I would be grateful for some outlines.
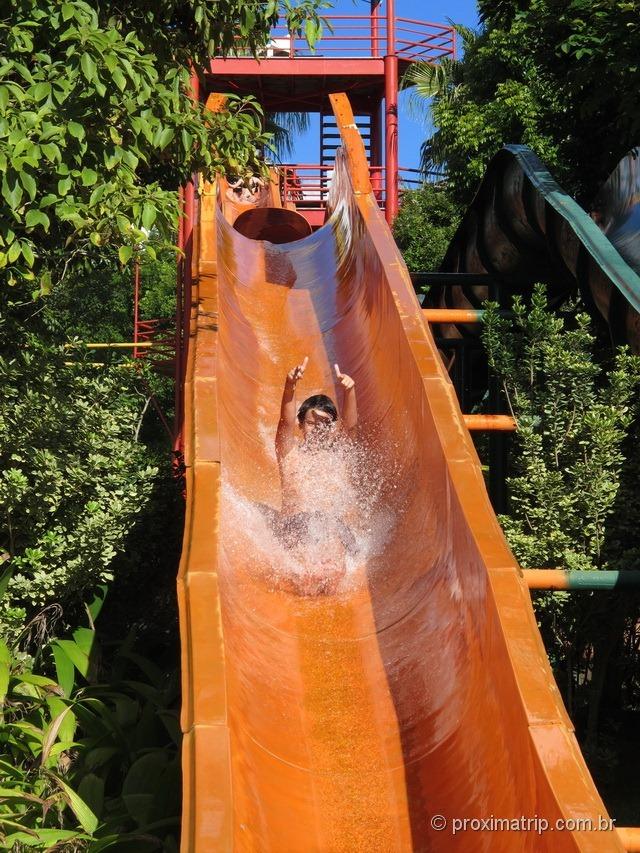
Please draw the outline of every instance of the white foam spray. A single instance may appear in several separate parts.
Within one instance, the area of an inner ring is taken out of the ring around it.
[[[282,507],[258,503],[249,495],[237,492],[227,480],[223,478],[221,540],[227,571],[239,565],[257,576],[271,589],[302,596],[344,595],[367,578],[367,573],[385,549],[406,501],[394,459],[398,458],[398,448],[375,449],[363,443],[338,436],[330,446],[311,449],[300,445],[286,460],[286,479],[293,482],[293,487],[294,505]]]

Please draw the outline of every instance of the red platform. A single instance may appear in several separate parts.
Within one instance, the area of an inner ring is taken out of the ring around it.
[[[267,112],[315,112],[325,116],[330,113],[328,95],[335,92],[347,92],[355,114],[366,118],[369,134],[367,155],[375,174],[381,202],[390,223],[395,217],[404,180],[399,174],[397,147],[398,123],[398,82],[413,62],[435,63],[445,57],[454,57],[456,52],[455,32],[452,26],[395,16],[394,0],[387,0],[386,15],[379,15],[376,0],[372,0],[371,15],[327,15],[324,32],[312,51],[303,37],[288,32],[283,22],[273,29],[269,43],[260,56],[241,56],[212,59],[206,74],[206,95],[213,92],[233,92],[239,95],[254,95]],[[325,134],[322,138],[319,169],[330,169],[333,157],[331,145],[324,144]],[[300,175],[307,173],[311,166],[295,166]],[[311,214],[312,205],[307,205],[311,219],[317,220],[321,214]]]

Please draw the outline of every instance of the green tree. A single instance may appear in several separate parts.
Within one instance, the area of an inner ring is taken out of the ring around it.
[[[450,241],[459,223],[461,212],[459,207],[451,197],[448,184],[427,184],[418,190],[408,191],[403,194],[400,210],[393,226],[394,237],[402,253],[409,270],[413,272],[437,270],[443,258]]]
[[[150,228],[161,243],[173,240],[177,211],[176,189],[195,171],[252,170],[261,169],[258,152],[269,140],[262,130],[260,109],[256,102],[230,97],[227,110],[213,114],[191,99],[191,69],[203,67],[209,56],[237,51],[255,51],[267,43],[270,27],[282,11],[294,33],[303,31],[312,45],[321,29],[316,0],[271,0],[254,4],[235,0],[167,0],[163,2],[93,3],[88,0],[18,0],[3,7],[0,24],[4,49],[0,61],[0,265],[6,283],[32,282],[32,288],[44,292],[67,274],[74,261],[111,248],[124,265],[140,246],[151,248]]]
[[[24,317],[28,328],[32,328],[43,343],[62,344],[75,339],[86,342],[131,341],[133,333],[133,272],[131,264],[124,268],[112,261],[96,259],[89,270],[77,266],[69,276],[64,278],[46,299],[39,301],[36,308],[31,307],[29,312],[14,312]],[[94,353],[95,358],[100,358],[100,353]]]
[[[640,92],[637,85],[640,26],[636,3],[625,0],[572,0],[562,4],[549,0],[479,0],[483,28],[478,34],[463,30],[464,56],[459,62],[448,62],[438,74],[418,65],[412,76],[425,97],[434,97],[433,118],[437,130],[423,145],[424,166],[445,166],[459,198],[467,204],[490,159],[504,143],[524,143],[531,147],[571,191],[590,199],[623,154],[636,143],[640,132]]]
[[[0,761],[0,839],[3,849],[18,851],[26,849],[72,851],[104,848],[146,850],[176,850],[180,823],[180,747],[178,675],[175,667],[168,672],[141,654],[132,634],[116,645],[98,637],[94,624],[105,596],[104,587],[88,606],[82,626],[57,640],[39,633],[33,657],[0,639],[0,701],[3,707],[2,733],[3,751]]]
[[[620,349],[607,371],[598,363],[590,318],[584,313],[571,313],[569,317],[557,316],[547,309],[545,288],[539,285],[534,290],[529,311],[520,296],[513,299],[514,322],[502,317],[491,303],[485,319],[483,334],[490,364],[502,380],[504,394],[519,427],[516,436],[518,451],[514,456],[514,474],[509,482],[511,514],[503,520],[511,544],[524,566],[558,566],[573,569],[595,570],[610,567],[606,533],[615,504],[625,457],[622,446],[638,413],[637,389],[640,383],[640,358]]]
[[[96,259],[95,263],[86,268],[78,266],[47,298],[38,304],[38,313],[30,324],[37,326],[38,334],[51,342],[62,343],[74,338],[87,342],[91,341],[102,342],[133,341],[134,270],[132,264],[124,268],[109,259]],[[140,319],[161,319],[167,322],[168,334],[174,327],[176,279],[176,253],[167,249],[155,258],[143,258],[140,265]],[[33,309],[25,315],[33,315]]]
[[[499,315],[496,304],[489,304],[482,333],[490,364],[500,378],[505,399],[518,424],[509,480],[510,514],[499,517],[508,540],[521,565],[532,568],[552,567],[588,571],[634,567],[640,552],[640,537],[630,521],[639,511],[632,471],[637,471],[637,454],[634,448],[635,426],[640,410],[640,358],[621,348],[613,357],[597,342],[588,316],[572,307],[559,316],[547,309],[545,288],[539,285],[534,289],[529,309],[520,297],[513,298],[514,322]],[[583,649],[596,635],[589,708],[588,739],[593,746],[604,681],[612,650],[621,639],[629,612],[629,600],[617,599],[608,612],[604,631],[598,603],[562,594],[544,595],[537,610],[552,663],[566,670],[565,698],[570,709]]]
[[[19,339],[12,335],[15,351],[0,356],[3,393],[0,405],[0,548],[4,557],[4,569],[10,577],[0,620],[2,632],[11,635],[20,630],[23,620],[53,602],[72,607],[87,590],[112,578],[111,564],[152,492],[158,472],[158,459],[139,439],[145,392],[138,387],[137,372],[118,368],[97,369],[88,364],[92,356],[74,355],[43,345],[36,336],[25,334]]]

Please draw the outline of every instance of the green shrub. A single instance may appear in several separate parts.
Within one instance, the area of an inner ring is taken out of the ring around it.
[[[619,567],[609,564],[609,544],[612,520],[625,462],[624,444],[639,410],[637,390],[640,383],[640,358],[621,348],[608,365],[599,363],[590,319],[586,313],[573,312],[563,318],[547,310],[545,288],[536,286],[529,311],[520,297],[513,298],[514,323],[499,316],[496,306],[489,304],[483,335],[491,366],[497,371],[509,406],[518,423],[509,485],[511,513],[501,519],[511,545],[523,565],[533,567],[551,566],[590,570]]]
[[[151,494],[157,473],[154,457],[138,439],[144,396],[137,390],[135,371],[118,368],[98,369],[84,363],[81,352],[69,366],[70,355],[42,344],[38,339],[23,334],[12,354],[0,355],[0,381],[4,389],[0,402],[0,551],[4,554],[4,570],[12,575],[0,614],[0,630],[10,634],[20,629],[22,620],[38,609],[57,601],[63,605],[81,599],[85,591],[111,578],[111,564],[115,555],[124,547],[125,538]]]
[[[528,309],[521,298],[513,299],[514,323],[500,316],[495,305],[488,306],[483,335],[491,366],[499,375],[506,400],[518,424],[510,460],[509,494],[510,512],[499,518],[512,549],[523,567],[596,571],[637,567],[640,548],[637,520],[640,506],[637,495],[637,473],[639,469],[638,432],[640,358],[621,348],[612,354],[610,344],[598,342],[589,317],[570,305],[560,317],[547,309],[544,287],[536,286]],[[623,679],[632,696],[637,672],[637,650],[629,652],[626,637],[634,635],[637,605],[633,596],[556,592],[535,595],[536,615],[550,659],[570,713],[579,712],[583,718],[586,748],[594,752],[601,708],[609,682],[614,707],[619,714]],[[617,649],[625,666],[613,666]]]
[[[0,763],[0,841],[3,849],[19,852],[27,849],[68,851],[116,849],[120,851],[177,850],[180,809],[180,773],[177,676],[174,669],[168,674],[136,652],[132,636],[110,653],[102,648],[92,624],[103,602],[104,588],[88,608],[88,623],[74,632],[72,637],[53,641],[39,650],[35,660],[0,640],[0,737],[3,747]],[[55,678],[42,674],[53,656]]]
[[[446,185],[428,184],[418,190],[403,193],[401,208],[393,226],[394,237],[403,254],[404,259],[410,271],[433,271],[438,269],[451,239],[461,218],[461,211],[449,195]]]

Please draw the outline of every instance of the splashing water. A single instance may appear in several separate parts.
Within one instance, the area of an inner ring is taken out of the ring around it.
[[[330,446],[310,449],[300,446],[285,459],[282,509],[253,501],[249,496],[237,492],[227,480],[223,480],[221,539],[227,570],[239,565],[262,579],[270,589],[305,596],[344,594],[366,579],[368,569],[384,551],[403,505],[398,473],[390,459],[399,458],[397,453],[375,451],[360,443],[339,436]]]

